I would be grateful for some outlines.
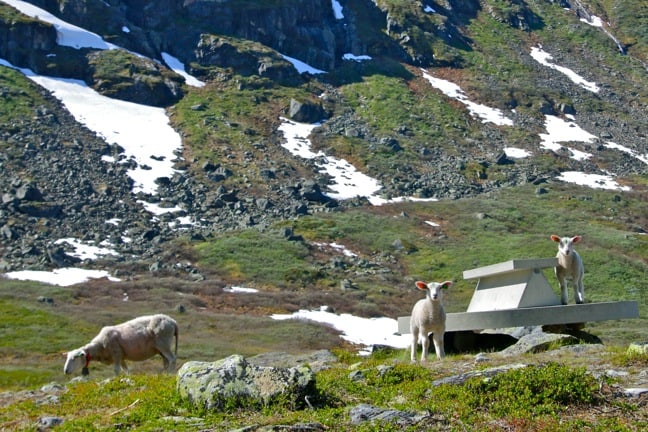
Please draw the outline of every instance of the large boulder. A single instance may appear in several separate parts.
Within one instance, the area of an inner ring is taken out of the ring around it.
[[[256,366],[250,364],[242,355],[234,355],[214,362],[189,361],[179,369],[177,386],[180,396],[195,405],[207,409],[218,410],[243,406],[265,406],[275,403],[285,404],[293,408],[300,408],[306,404],[306,398],[315,394],[315,375],[309,367],[303,366],[285,368]]]
[[[291,98],[288,114],[289,118],[295,121],[303,123],[314,123],[322,120],[327,116],[321,104],[310,101],[299,101]]]

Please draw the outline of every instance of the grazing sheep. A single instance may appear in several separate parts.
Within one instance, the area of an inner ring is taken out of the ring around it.
[[[584,304],[584,287],[583,283],[584,269],[583,263],[581,257],[573,248],[573,244],[582,241],[582,236],[566,237],[561,238],[552,234],[551,239],[555,242],[559,242],[558,252],[556,256],[558,259],[558,264],[555,268],[555,274],[558,280],[561,291],[561,302],[564,306],[568,303],[568,299],[566,279],[571,279],[574,286],[574,297],[577,304]]]
[[[426,298],[419,301],[413,306],[410,323],[410,330],[412,335],[411,356],[411,361],[415,362],[417,346],[420,340],[422,347],[421,362],[426,361],[429,347],[429,334],[433,332],[433,340],[437,358],[440,359],[445,356],[444,345],[444,337],[446,320],[446,316],[442,302],[442,295],[444,290],[452,286],[452,282],[448,281],[440,283],[433,282],[427,283],[417,280],[416,285],[419,290],[426,291]]]
[[[128,372],[125,360],[142,361],[150,358],[157,354],[162,356],[165,370],[170,373],[174,372],[177,353],[178,339],[178,327],[176,321],[168,316],[161,314],[144,316],[113,326],[103,327],[97,336],[89,343],[82,347],[67,353],[64,369],[64,374],[70,374],[83,367],[83,375],[88,373],[88,365],[91,360],[96,360],[106,364],[113,364],[115,375],[120,373],[121,368]],[[175,353],[172,349],[172,343],[175,336]]]

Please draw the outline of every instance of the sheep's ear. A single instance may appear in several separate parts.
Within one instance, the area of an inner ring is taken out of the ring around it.
[[[551,239],[555,242],[560,242],[561,238],[556,235],[551,235]]]
[[[582,236],[578,235],[572,238],[572,242],[575,243],[576,243],[582,240]]]
[[[453,284],[453,282],[449,281],[445,281],[441,283],[441,287],[442,289],[446,289],[450,288]]]
[[[428,285],[424,282],[420,281],[418,281],[415,283],[417,288],[420,290],[426,290],[428,289]]]

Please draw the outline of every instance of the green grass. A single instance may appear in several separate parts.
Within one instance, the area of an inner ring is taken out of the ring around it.
[[[309,275],[314,287],[326,288],[328,282],[351,277],[378,307],[384,302],[377,293],[382,292],[397,297],[387,302],[402,304],[399,314],[406,315],[410,306],[405,294],[415,279],[455,281],[449,307],[454,312],[465,311],[476,282],[463,280],[462,271],[514,259],[554,257],[556,253],[556,244],[550,240],[550,235],[583,235],[584,241],[577,248],[584,260],[586,296],[591,301],[635,300],[639,302],[641,320],[625,323],[631,327],[644,322],[648,305],[646,273],[646,237],[632,232],[631,227],[643,219],[644,205],[640,194],[592,190],[567,185],[553,184],[548,194],[536,196],[533,186],[510,189],[477,198],[427,203],[411,203],[315,215],[302,218],[292,224],[295,232],[310,242],[343,244],[362,259],[379,263],[383,270],[380,278],[364,275],[356,265],[346,269],[334,269],[326,265],[329,254],[318,259],[312,247],[257,233],[252,230],[229,234],[197,246],[201,254],[200,265],[222,275],[228,273],[237,280],[250,281],[271,286],[308,286],[302,280],[290,281],[286,269]],[[549,270],[546,276],[558,294],[557,283]],[[441,228],[433,229],[424,223],[429,220],[441,223]],[[397,240],[405,247],[394,247]]]
[[[10,68],[0,66],[0,87],[3,93],[0,105],[0,117],[5,124],[8,130],[11,130],[11,123],[19,121],[26,117],[32,117],[35,112],[35,107],[41,105],[48,105],[44,98],[40,93],[37,86],[34,84],[20,72]],[[7,142],[0,143],[0,148],[5,149],[7,146]],[[12,127],[19,127],[15,125]]]
[[[474,377],[462,384],[429,386],[440,375],[433,369],[383,358],[368,358],[355,364],[354,368],[362,371],[362,379],[352,378],[348,367],[344,362],[316,374],[316,396],[310,401],[314,409],[294,410],[279,403],[262,408],[245,406],[217,411],[206,411],[180,398],[175,388],[177,378],[166,375],[133,375],[127,378],[82,382],[69,385],[57,402],[46,405],[47,415],[63,417],[66,421],[56,429],[61,431],[122,429],[137,430],[152,430],[169,429],[187,431],[211,428],[229,430],[251,425],[317,423],[342,431],[360,431],[433,430],[436,423],[456,426],[471,425],[471,430],[488,430],[493,423],[525,426],[523,430],[549,430],[566,431],[584,427],[594,431],[617,430],[638,430],[642,416],[602,416],[595,420],[578,414],[586,406],[601,406],[601,411],[612,409],[611,405],[600,397],[598,381],[579,367],[571,367],[554,363],[533,365],[503,373],[492,378]],[[351,425],[348,418],[349,409],[361,403],[432,415],[417,425],[403,428],[391,423],[381,422]],[[18,430],[37,422],[44,411],[43,406],[28,400],[0,406],[0,425],[9,430]],[[616,408],[620,412],[637,413],[637,406],[630,403]]]
[[[287,288],[291,285],[302,285],[317,277],[317,269],[309,264],[308,249],[303,243],[290,241],[277,234],[262,233],[255,230],[241,231],[238,235],[224,234],[215,239],[201,244],[197,248],[201,260],[206,266],[216,269],[217,273],[229,280],[239,280],[245,283],[264,285],[269,283],[280,288]]]

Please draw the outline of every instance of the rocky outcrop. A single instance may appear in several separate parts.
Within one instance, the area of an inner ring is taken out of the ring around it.
[[[140,57],[123,50],[102,50],[89,52],[87,56],[88,66],[86,82],[98,92],[109,97],[141,104],[155,106],[168,106],[178,101],[183,95],[182,85],[183,79],[160,64],[149,59]]]
[[[265,406],[276,403],[283,403],[293,408],[303,407],[307,404],[306,399],[314,394],[315,388],[315,375],[309,367],[301,366],[286,368],[253,366],[243,356],[233,355],[224,359],[212,363],[206,362],[191,361],[184,364],[178,372],[177,388],[181,397],[196,406],[210,410],[218,410],[243,406]]]
[[[40,62],[44,55],[50,52],[56,45],[56,30],[52,25],[36,20],[30,19],[15,12],[14,14],[12,7],[0,2],[0,57],[14,64],[22,67],[33,68]]]
[[[194,52],[196,63],[203,67],[210,67],[229,68],[239,74],[246,76],[258,75],[283,85],[297,85],[303,82],[299,74],[292,64],[279,55],[276,51],[270,49],[258,43],[249,41],[243,42],[228,37],[203,34]]]
[[[60,3],[43,0],[34,0],[33,3],[52,11],[63,19],[106,36],[111,42],[154,58],[160,58],[160,53],[164,51],[172,53],[187,64],[193,61],[192,53],[204,34],[215,34],[256,41],[283,54],[300,59],[317,68],[329,70],[339,63],[347,43],[352,41],[341,23],[334,18],[330,0],[308,0],[276,2],[248,2],[242,5],[238,2],[224,1],[215,2],[203,0],[186,1],[174,0],[156,1],[122,0],[117,8],[107,3],[73,0]]]

